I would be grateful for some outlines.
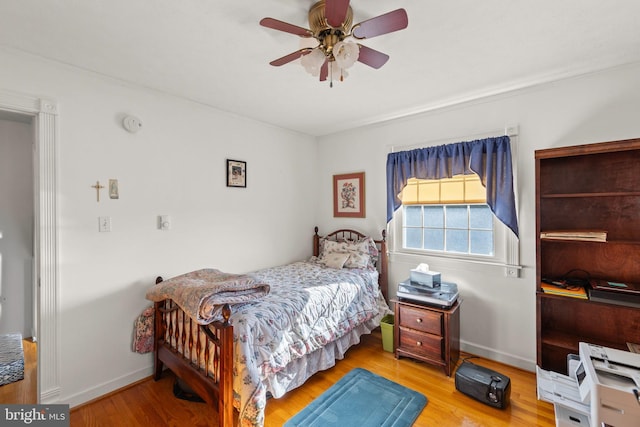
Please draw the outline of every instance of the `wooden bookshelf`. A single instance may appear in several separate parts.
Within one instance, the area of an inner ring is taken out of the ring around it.
[[[587,277],[626,283],[640,283],[640,139],[627,140],[541,150],[535,151],[536,183],[536,268],[537,284],[542,278]],[[567,354],[578,353],[578,343],[582,341],[627,350],[626,343],[640,341],[640,308],[541,293],[539,286],[536,297],[537,329],[537,363],[544,369],[567,374]],[[607,230],[606,242],[542,239],[539,233],[551,230]]]

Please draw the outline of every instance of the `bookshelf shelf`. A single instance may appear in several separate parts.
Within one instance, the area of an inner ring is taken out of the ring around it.
[[[604,244],[617,245],[640,245],[640,240],[608,240],[605,242],[593,241],[575,240],[565,239],[561,239],[541,238],[540,240],[545,244],[549,243],[566,244],[570,244],[574,243],[579,244],[591,244],[600,245]]]
[[[605,278],[611,281],[626,283],[640,283],[640,193],[637,189],[640,179],[640,139],[539,150],[535,152],[536,184],[536,272],[538,284],[542,277],[557,279],[574,273],[576,277]],[[627,341],[636,342],[640,334],[640,309],[617,304],[543,293],[539,284],[536,295],[537,362],[541,368],[567,374],[567,354],[578,352],[578,342],[583,341],[625,350]],[[541,230],[607,230],[606,242],[541,238]]]
[[[550,194],[546,194],[540,196],[544,199],[563,198],[590,198],[613,197],[640,197],[640,192],[636,191],[629,191],[627,192],[610,192],[588,193],[570,193]]]

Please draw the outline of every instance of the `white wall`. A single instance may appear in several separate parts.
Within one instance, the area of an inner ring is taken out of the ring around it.
[[[0,89],[56,100],[60,113],[59,180],[58,184],[61,335],[61,402],[76,405],[151,374],[151,356],[131,353],[132,323],[148,302],[143,297],[157,273],[167,277],[206,266],[239,273],[310,256],[312,227],[318,224],[323,232],[349,226],[373,234],[385,227],[385,161],[391,146],[413,145],[484,132],[514,124],[521,126],[517,155],[522,271],[521,279],[506,279],[501,269],[428,260],[448,280],[457,281],[465,300],[462,309],[462,340],[468,350],[531,369],[535,359],[535,240],[533,152],[539,148],[639,137],[640,66],[630,66],[429,113],[320,138],[319,145],[313,138],[273,127],[176,98],[14,52],[0,50]],[[332,174],[366,171],[367,219],[332,219]],[[225,158],[248,161],[248,189],[225,187]],[[99,204],[91,186],[98,180],[105,185],[111,177],[120,180],[120,200],[110,200],[104,190]],[[390,273],[391,284],[404,279],[409,269],[422,260],[393,257]],[[137,134],[129,134],[120,127],[124,113],[141,117],[144,128]],[[172,215],[172,230],[164,232],[156,229],[158,214]],[[112,233],[98,233],[98,216],[112,217]]]
[[[0,119],[0,334],[20,332],[24,338],[34,335],[33,306],[33,224],[34,219],[33,168],[32,152],[33,144],[33,129],[29,122]]]
[[[447,262],[441,259],[401,256],[391,253],[390,282],[392,286],[408,277],[408,270],[425,261],[436,271],[441,271],[445,280],[457,282],[464,300],[461,310],[461,337],[463,349],[530,370],[534,369],[536,356],[535,277],[535,196],[534,151],[538,149],[640,137],[640,63],[589,75],[542,85],[469,103],[320,138],[319,151],[319,178],[322,184],[318,199],[324,202],[318,207],[321,227],[326,230],[348,225],[376,235],[385,226],[386,208],[385,163],[391,147],[441,144],[446,140],[465,140],[465,136],[479,134],[513,125],[519,125],[516,155],[521,262],[523,268],[519,279],[505,278],[504,269],[460,262]],[[367,218],[346,220],[332,217],[331,179],[333,174],[366,171]]]
[[[60,362],[61,402],[76,405],[151,374],[152,357],[131,352],[133,321],[149,303],[143,296],[158,274],[168,277],[208,266],[231,272],[245,272],[311,256],[312,231],[317,219],[314,207],[316,179],[316,143],[313,138],[239,117],[208,107],[21,54],[0,50],[0,89],[56,100],[60,113],[58,202],[59,206],[60,320]],[[225,181],[226,158],[247,161],[247,189],[226,188]],[[119,180],[120,198],[113,201],[103,189],[99,204],[92,186],[98,180],[105,186],[110,178]],[[144,124],[138,134],[127,133],[120,124],[124,114],[135,114]],[[112,233],[98,233],[98,216],[111,216]],[[172,216],[172,230],[157,230],[157,215]]]

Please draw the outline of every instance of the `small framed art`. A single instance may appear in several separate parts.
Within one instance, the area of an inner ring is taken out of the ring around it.
[[[363,171],[358,173],[342,174],[333,176],[334,213],[334,217],[350,217],[365,218],[365,175]]]
[[[118,180],[116,179],[109,179],[109,197],[112,199],[119,199]]]
[[[239,187],[246,188],[246,162],[242,161],[234,160],[227,159],[227,187]]]

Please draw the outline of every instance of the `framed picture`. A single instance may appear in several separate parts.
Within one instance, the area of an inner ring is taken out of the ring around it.
[[[109,197],[112,199],[119,199],[118,180],[116,179],[109,179]]]
[[[242,161],[234,160],[227,159],[227,187],[246,187],[246,162]]]
[[[344,174],[333,176],[334,212],[334,217],[350,217],[365,218],[365,172],[358,173]]]

